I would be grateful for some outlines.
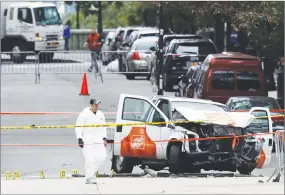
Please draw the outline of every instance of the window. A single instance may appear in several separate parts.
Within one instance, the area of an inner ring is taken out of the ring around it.
[[[158,38],[159,34],[157,33],[152,33],[148,34],[142,34],[138,37],[140,38],[145,37],[150,37],[157,36]]]
[[[235,81],[234,72],[232,71],[214,71],[212,77],[212,87],[213,89],[228,90],[234,90],[235,86]]]
[[[258,133],[262,133],[269,132],[269,122],[267,112],[263,111],[254,111],[252,114],[256,117],[245,130],[249,133],[254,133],[252,134]]]
[[[125,98],[123,108],[122,119],[124,120],[137,121],[142,122],[146,122],[149,114],[153,108],[151,104],[145,100],[132,98]]]
[[[239,90],[254,91],[260,89],[260,86],[259,77],[258,73],[254,72],[237,72],[237,87]]]
[[[134,49],[137,50],[150,50],[151,47],[156,47],[157,43],[157,40],[146,40],[148,41],[143,41],[135,42],[134,46],[135,45]]]
[[[180,43],[178,44],[176,49],[176,53],[190,53],[202,55],[208,56],[206,55],[217,53],[217,52],[214,46],[211,42],[183,42],[185,43]]]
[[[14,12],[14,8],[10,8],[9,19],[9,20],[13,20]]]
[[[259,99],[241,98],[234,101],[233,102],[231,106],[231,110],[249,110],[253,107],[263,107],[271,109],[279,109],[279,107],[275,100],[269,99],[270,98]]]
[[[161,100],[158,105],[158,108],[165,114],[168,119],[170,119],[170,116],[169,109],[170,111],[169,106],[169,101],[165,100]]]
[[[59,14],[56,7],[41,7],[37,8],[33,8],[36,22],[36,25],[58,25],[62,24],[62,22]]]
[[[150,121],[148,122],[162,122],[160,123],[166,122],[163,117],[157,110],[153,109],[154,114],[153,115]]]
[[[18,17],[17,19],[26,23],[32,24],[33,22],[32,14],[31,9],[27,8],[19,8],[18,11]]]
[[[7,9],[5,9],[4,12],[4,16],[7,16]]]

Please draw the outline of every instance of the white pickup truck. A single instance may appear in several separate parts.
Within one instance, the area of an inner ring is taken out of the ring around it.
[[[133,95],[121,94],[116,119],[116,123],[120,124],[127,123],[141,123],[162,122],[162,124],[130,125],[117,126],[115,131],[112,161],[112,169],[118,173],[131,173],[135,165],[146,165],[150,168],[158,171],[168,167],[171,173],[199,173],[202,169],[207,170],[230,171],[234,172],[238,170],[242,174],[249,174],[256,168],[262,168],[268,166],[271,160],[271,154],[273,142],[273,135],[261,133],[272,133],[272,122],[269,110],[267,108],[255,107],[246,113],[238,113],[230,112],[226,106],[222,104],[208,100],[203,100],[187,98],[169,97],[158,96],[152,99],[146,97]],[[201,138],[205,140],[190,141],[190,138]],[[174,124],[169,121],[175,122],[188,121],[192,122]],[[214,137],[228,137],[224,139],[208,139]],[[235,136],[243,136],[250,135],[246,137],[235,138]],[[254,116],[262,116],[259,120]],[[255,134],[258,136],[251,136]]]
[[[1,2],[1,26],[0,30],[1,46],[1,52],[9,52],[11,58],[14,63],[23,63],[25,60],[27,55],[33,55],[30,53],[32,51],[36,53],[47,51],[49,51],[39,56],[40,61],[51,61],[54,55],[53,51],[60,51],[64,49],[63,26],[61,18],[55,4],[44,2]]]

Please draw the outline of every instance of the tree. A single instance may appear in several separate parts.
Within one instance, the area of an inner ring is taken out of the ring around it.
[[[69,5],[73,5],[75,2],[76,8],[76,28],[79,29],[80,27],[80,12],[81,10],[83,14],[84,16],[85,17],[86,17],[91,13],[93,12],[90,10],[90,7],[96,2],[92,1],[65,1],[65,4]]]

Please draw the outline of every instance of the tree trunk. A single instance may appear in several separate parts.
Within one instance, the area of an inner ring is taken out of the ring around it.
[[[216,15],[215,18],[215,38],[216,46],[217,46],[219,51],[222,52],[224,47],[224,26],[220,15]]]
[[[101,34],[102,34],[103,30],[102,19],[102,2],[100,1],[98,1],[98,28],[97,26],[98,30],[98,33]]]
[[[76,4],[76,28],[79,29],[80,28],[79,19],[80,6],[78,1]],[[79,34],[77,34],[77,49],[81,48],[80,47],[80,41]]]

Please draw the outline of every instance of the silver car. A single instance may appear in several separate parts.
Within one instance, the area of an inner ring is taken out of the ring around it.
[[[129,72],[133,72],[131,73],[127,73],[126,75],[127,79],[131,80],[135,78],[135,76],[146,76],[149,80],[150,74],[149,75],[150,69],[150,58],[153,52],[153,50],[156,46],[158,42],[158,37],[146,37],[138,39],[134,42],[129,52],[127,53],[126,58],[126,71]],[[136,74],[135,72],[148,72],[144,74],[140,73]]]
[[[102,46],[101,50],[102,54],[101,53],[102,61],[103,65],[106,65],[112,61],[115,60],[115,54],[114,47],[114,43],[112,43],[112,41],[115,37],[115,33],[116,32],[112,31],[108,33],[105,39],[105,41],[103,45]]]

